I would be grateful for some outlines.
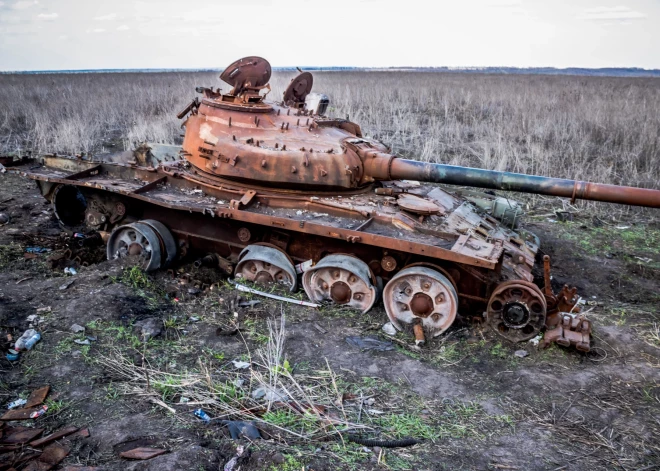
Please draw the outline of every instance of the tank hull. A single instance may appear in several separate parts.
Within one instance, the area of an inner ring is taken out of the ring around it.
[[[149,219],[163,222],[176,238],[182,255],[214,253],[235,262],[242,250],[250,244],[263,243],[281,248],[296,263],[311,261],[313,265],[329,254],[341,253],[354,255],[367,264],[374,274],[385,283],[405,267],[417,263],[436,266],[450,274],[457,286],[461,312],[468,314],[483,308],[496,284],[506,280],[531,280],[539,240],[533,234],[508,228],[461,197],[434,185],[424,185],[411,182],[387,182],[380,195],[368,187],[346,194],[316,192],[308,194],[262,188],[250,189],[236,182],[223,181],[201,173],[177,158],[177,149],[163,150],[155,145],[144,165],[137,165],[138,157],[127,161],[127,155],[108,157],[99,162],[60,156],[41,156],[42,166],[24,165],[11,169],[37,181],[43,195],[52,202],[63,226],[71,230],[88,229],[108,231],[123,224]],[[392,197],[388,193],[427,203],[435,214],[422,214],[402,209],[403,200]],[[76,208],[77,194],[61,188],[76,188],[86,202],[85,207]]]

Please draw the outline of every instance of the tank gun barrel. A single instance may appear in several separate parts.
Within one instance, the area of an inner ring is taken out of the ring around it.
[[[470,186],[489,189],[521,192],[622,204],[656,208],[660,208],[660,190],[579,181],[473,168],[434,163],[428,163],[396,158],[391,161],[390,174],[391,179],[405,179],[455,185]]]

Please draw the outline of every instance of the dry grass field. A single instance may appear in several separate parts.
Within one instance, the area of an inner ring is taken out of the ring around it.
[[[314,90],[325,93],[331,98],[330,114],[351,119],[361,124],[366,134],[384,141],[399,155],[422,160],[577,179],[651,187],[659,187],[660,174],[660,79],[553,76],[492,75],[409,72],[316,72]],[[143,141],[176,143],[182,131],[176,115],[195,95],[195,86],[223,86],[215,73],[118,73],[105,74],[0,75],[0,152],[19,151],[73,153],[97,153],[119,144],[127,148]],[[271,99],[278,99],[293,73],[274,73]]]

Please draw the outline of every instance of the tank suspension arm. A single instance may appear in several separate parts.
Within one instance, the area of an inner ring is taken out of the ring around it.
[[[396,158],[391,162],[390,179],[406,179],[446,184],[539,194],[571,198],[623,204],[656,208],[660,208],[660,190],[585,182],[566,179],[553,178],[473,168],[433,163],[428,163]]]

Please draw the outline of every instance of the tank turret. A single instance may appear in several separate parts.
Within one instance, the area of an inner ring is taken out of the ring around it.
[[[304,191],[353,190],[367,186],[376,181],[400,179],[530,193],[660,208],[660,190],[636,188],[486,170],[408,160],[395,157],[384,144],[363,137],[359,126],[347,120],[324,117],[328,101],[315,95],[309,104],[306,100],[312,90],[313,78],[310,72],[302,72],[293,79],[279,102],[267,102],[260,91],[269,90],[271,68],[267,61],[258,57],[247,57],[232,64],[219,76],[233,87],[227,95],[202,87],[203,99],[190,104],[180,116],[190,114],[185,121],[186,131],[183,147],[185,158],[197,169],[208,176],[277,188]]]

